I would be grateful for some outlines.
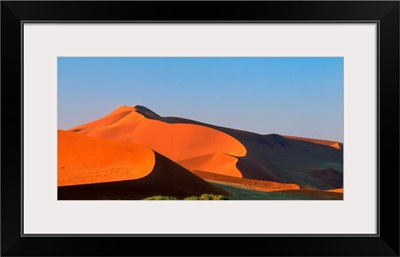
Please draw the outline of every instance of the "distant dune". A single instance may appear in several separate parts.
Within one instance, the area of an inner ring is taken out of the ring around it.
[[[216,182],[220,182],[224,184],[237,186],[243,188],[266,192],[271,192],[289,190],[297,190],[301,187],[295,184],[287,183],[288,184],[269,181],[261,180],[257,180],[242,178],[227,176],[214,173],[206,172],[202,171],[198,171],[194,170],[193,173],[206,180]]]
[[[58,130],[58,175],[59,199],[107,199],[111,198],[122,199],[142,199],[146,197],[161,194],[183,198],[187,196],[200,195],[204,193],[221,194],[226,194],[226,192],[213,186],[184,168],[145,146],[128,142],[107,140],[89,137],[75,133]]]
[[[285,184],[292,184],[324,190],[339,188],[343,187],[343,148],[341,143],[326,140],[301,138],[274,134],[262,135],[250,132],[221,127],[177,117],[162,117],[145,107],[137,105],[133,107],[124,106],[120,107],[103,118],[71,129],[70,131],[97,138],[143,144],[158,152],[191,171],[203,171],[231,177],[270,181]]]
[[[288,136],[284,135],[284,137],[291,139],[302,140],[302,141],[306,141],[318,144],[327,145],[337,149],[341,149],[343,148],[343,144],[339,142],[326,140],[317,139],[307,138],[302,137]]]

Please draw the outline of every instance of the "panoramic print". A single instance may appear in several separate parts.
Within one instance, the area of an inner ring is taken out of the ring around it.
[[[343,200],[343,58],[324,57],[125,57],[58,57],[58,141],[58,200],[229,200]]]

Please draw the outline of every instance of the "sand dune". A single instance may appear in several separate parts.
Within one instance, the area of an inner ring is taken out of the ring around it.
[[[319,144],[330,146],[337,149],[342,149],[343,145],[342,143],[334,141],[326,140],[316,139],[300,137],[290,136],[284,135],[284,137],[291,139],[293,139],[310,142],[314,143]]]
[[[343,151],[341,143],[326,140],[281,136],[276,134],[262,135],[250,132],[221,127],[176,117],[162,117],[143,106],[124,107],[119,108],[102,119],[73,128],[70,130],[92,137],[143,144],[158,152],[192,171],[199,170],[234,177],[240,177],[258,180],[264,180],[281,183],[290,183],[325,190],[343,187]]]
[[[204,193],[226,194],[226,192],[213,186],[174,162],[145,146],[121,141],[115,141],[93,138],[66,131],[58,131],[58,175],[59,199],[107,199],[112,198],[121,199],[142,199],[146,197],[161,194],[179,197],[184,197],[194,195],[200,195]]]
[[[234,163],[238,159],[233,158],[246,155],[246,149],[239,141],[223,132],[208,127],[191,124],[170,124],[161,120],[145,118],[147,116],[160,117],[144,107],[120,107],[102,119],[70,129],[70,131],[80,133],[92,137],[121,141],[131,142],[145,145],[175,161],[181,163],[189,164],[189,168],[198,168],[209,170],[214,168],[212,165],[219,164],[222,169],[215,170],[216,173],[228,174],[232,176],[242,176],[240,172],[236,169]],[[200,161],[198,157],[212,155],[217,158],[212,158],[206,162]],[[216,159],[228,161],[226,163],[222,163]],[[198,160],[187,161],[192,158],[197,158]],[[212,166],[205,167],[208,163]]]

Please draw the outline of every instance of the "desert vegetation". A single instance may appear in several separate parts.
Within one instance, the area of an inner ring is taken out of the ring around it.
[[[199,196],[192,196],[186,197],[182,200],[229,200],[228,198],[222,195],[208,194],[203,194]],[[144,200],[179,200],[178,198],[170,196],[166,196],[158,195],[157,196],[153,196],[145,198]]]

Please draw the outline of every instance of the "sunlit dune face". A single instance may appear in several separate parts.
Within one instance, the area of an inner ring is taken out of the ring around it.
[[[137,112],[134,107],[121,107],[103,119],[71,129],[71,131],[75,131],[91,137],[131,142],[145,145],[167,157],[174,161],[178,162],[187,169],[200,169],[233,176],[242,177],[241,173],[236,167],[237,157],[241,157],[246,155],[246,148],[237,140],[231,136],[215,129],[203,126],[191,124],[172,124],[154,119],[150,119]],[[192,158],[199,158],[196,160],[187,161]]]
[[[179,164],[185,167],[190,170],[200,170],[223,175],[235,177],[239,177],[239,178],[243,177],[242,173],[237,169],[236,164],[238,162],[237,158],[232,156],[220,153],[212,154],[200,156],[178,161]]]
[[[177,161],[207,154],[218,153],[223,153],[239,157],[246,155],[246,150],[242,144],[231,136],[213,129],[201,126],[189,124],[170,124],[152,120],[145,120],[137,126],[130,141],[148,145],[157,151]]]
[[[75,133],[58,130],[58,186],[74,185],[121,181],[141,178],[147,176],[152,170],[155,164],[155,156],[153,151],[149,148],[145,146],[124,142],[112,141],[88,137]]]

